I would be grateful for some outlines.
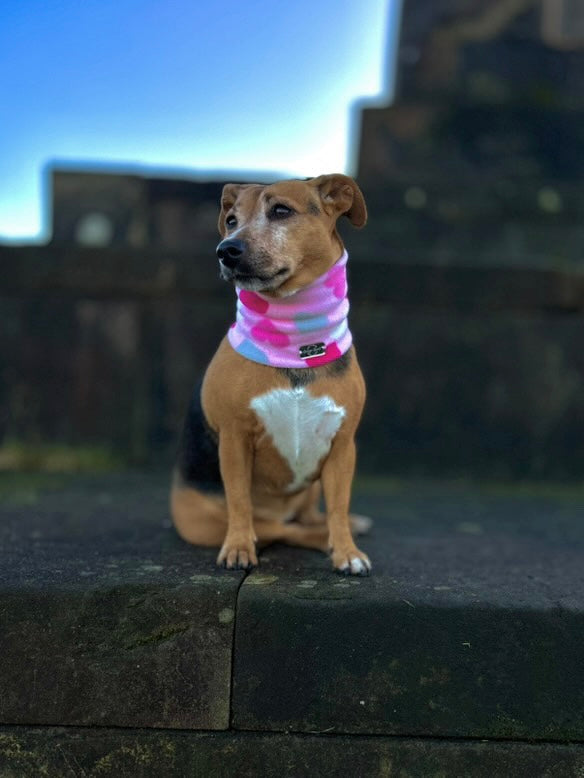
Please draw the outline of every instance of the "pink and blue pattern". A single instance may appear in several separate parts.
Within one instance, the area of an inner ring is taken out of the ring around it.
[[[236,321],[228,332],[228,339],[232,347],[243,356],[253,361],[276,367],[293,368],[319,367],[339,358],[348,351],[353,341],[347,319],[349,308],[347,293],[346,267],[348,258],[346,250],[339,260],[322,276],[308,286],[285,298],[270,298],[259,293],[236,288],[238,297]],[[300,348],[324,342],[324,353],[307,359],[300,358]]]

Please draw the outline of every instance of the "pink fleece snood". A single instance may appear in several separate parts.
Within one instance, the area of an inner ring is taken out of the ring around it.
[[[270,298],[259,293],[236,288],[238,298],[236,320],[228,332],[228,339],[232,347],[243,356],[258,363],[285,368],[300,368],[317,367],[331,362],[345,354],[351,346],[352,338],[347,319],[349,308],[347,293],[346,266],[348,257],[346,250],[341,257],[329,270],[310,285],[284,298]]]

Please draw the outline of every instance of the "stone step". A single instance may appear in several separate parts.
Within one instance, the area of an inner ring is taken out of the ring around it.
[[[326,760],[334,742],[348,755],[355,749],[358,774],[387,774],[412,758],[420,764],[452,765],[447,775],[577,775],[584,764],[580,746],[558,747],[584,741],[584,566],[584,489],[556,484],[513,486],[451,482],[372,480],[356,484],[355,509],[375,518],[374,529],[359,544],[372,558],[374,570],[371,578],[344,578],[333,573],[325,555],[276,545],[262,551],[259,568],[248,575],[214,569],[215,551],[187,547],[171,530],[167,510],[167,478],[150,474],[0,478],[0,538],[4,561],[0,569],[0,724],[8,728],[0,738],[0,775],[25,775],[25,760],[45,759],[46,764],[81,752],[85,770],[156,750],[155,765],[173,751],[172,740],[185,765],[213,748],[208,734],[188,743],[170,730],[224,730],[232,755],[250,750],[250,733],[299,733],[297,738],[282,738],[291,748],[290,762]],[[558,772],[528,772],[531,759],[557,760]],[[482,751],[491,773],[458,770]],[[513,768],[497,773],[497,759],[511,758],[499,740],[514,741]],[[145,728],[152,733],[110,733],[92,728]],[[46,727],[89,727],[83,736]],[[265,734],[265,749],[281,748]],[[450,738],[490,742],[453,743]],[[540,741],[539,752],[524,741]],[[386,765],[368,773],[367,764]],[[405,774],[432,775],[429,769]]]
[[[7,489],[1,507],[0,545],[4,551],[0,573],[0,607],[1,619],[0,724],[160,727],[195,729],[224,729],[228,727],[234,617],[238,589],[244,574],[216,570],[212,550],[193,550],[181,542],[169,527],[166,484],[159,478],[156,486],[142,476],[89,478],[64,481],[57,478],[10,486],[9,476],[1,478]]]
[[[265,551],[262,567],[243,580],[238,599],[234,660],[232,722],[236,729],[518,739],[584,740],[584,668],[582,645],[584,637],[583,492],[571,500],[548,496],[486,493],[478,489],[413,484],[396,490],[395,494],[364,495],[355,502],[359,510],[376,518],[375,527],[361,545],[373,560],[372,578],[338,578],[330,574],[327,562],[318,555],[283,547]]]
[[[577,745],[515,743],[335,735],[314,735],[226,732],[182,732],[170,730],[139,730],[59,728],[0,727],[0,777],[5,778],[126,778],[183,778],[188,775],[197,778],[283,778],[313,778],[317,776],[352,776],[416,778],[580,778],[584,769],[584,747]]]

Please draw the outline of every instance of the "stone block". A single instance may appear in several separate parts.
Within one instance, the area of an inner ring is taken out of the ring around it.
[[[260,568],[247,577],[240,590],[236,631],[232,722],[235,729],[326,734],[335,733],[571,741],[584,739],[584,672],[580,651],[584,636],[584,605],[581,562],[584,543],[582,491],[515,495],[477,488],[432,486],[409,483],[355,499],[354,509],[377,519],[370,536],[362,539],[359,546],[371,556],[374,571],[370,578],[344,578],[334,574],[325,555],[283,547],[267,548],[260,560]]]
[[[467,778],[491,778],[496,775],[511,778],[578,778],[584,767],[584,749],[577,745],[469,742],[369,737],[242,733],[197,733],[146,731],[10,728],[0,729],[0,777],[5,778],[79,778],[118,778],[125,775],[134,778],[182,778],[187,775],[196,778],[228,778],[236,775],[240,778],[312,778],[316,775],[338,776],[349,773],[377,778],[386,778],[397,775],[401,778],[439,778],[463,775]]]
[[[233,632],[237,592],[242,574],[222,572],[214,567],[215,550],[195,549],[181,541],[170,526],[167,504],[168,482],[152,487],[145,478],[104,479],[49,480],[38,490],[29,482],[22,492],[8,488],[1,507],[0,544],[4,552],[0,583],[1,631],[0,722],[4,724],[61,725],[220,729],[228,728]]]

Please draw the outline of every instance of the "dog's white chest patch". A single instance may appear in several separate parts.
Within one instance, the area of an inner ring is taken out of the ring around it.
[[[333,440],[345,416],[345,409],[337,404],[328,396],[313,397],[304,387],[293,389],[276,389],[252,399],[250,406],[264,425],[265,430],[271,437],[275,447],[291,468],[293,475],[293,480],[287,490],[291,492],[303,487],[315,472],[320,461],[329,451]]]

